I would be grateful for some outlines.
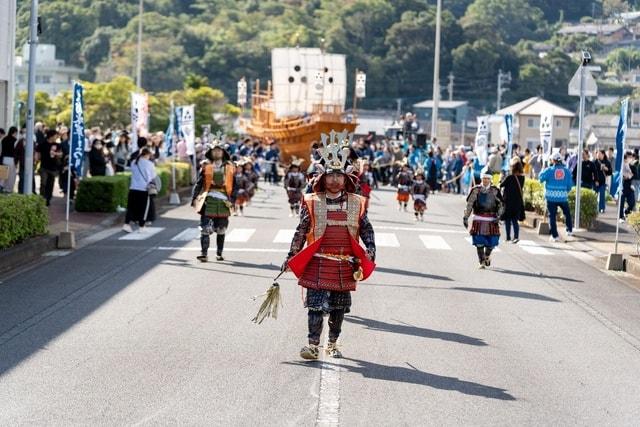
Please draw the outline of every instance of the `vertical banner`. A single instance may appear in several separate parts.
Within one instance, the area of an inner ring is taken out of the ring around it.
[[[148,94],[144,93],[137,93],[131,92],[131,118],[132,140],[133,141],[137,142],[138,135],[146,137],[148,134],[149,112],[148,103]],[[137,144],[133,146],[137,148]]]
[[[475,151],[479,161],[481,165],[486,165],[488,156],[487,148],[488,140],[488,122],[489,116],[477,116],[477,131],[475,139]]]
[[[238,82],[237,85],[237,104],[244,108],[247,102],[247,85],[246,81],[243,76]]]
[[[174,146],[174,135],[176,135],[176,130],[175,109],[173,101],[171,101],[169,119],[169,124],[167,129],[165,133],[165,140],[166,156],[170,158],[173,154]]]
[[[82,177],[82,171],[85,143],[84,105],[83,100],[83,86],[79,83],[75,82],[73,90],[72,113],[70,147],[70,169],[75,172],[77,177]]]
[[[177,117],[179,121],[178,123],[180,135],[186,142],[187,151],[187,155],[191,156],[195,154],[195,106],[193,105],[179,107],[178,110]]]
[[[539,130],[540,134],[540,144],[543,149],[543,153],[544,161],[548,162],[552,152],[553,146],[553,130],[554,118],[552,114],[548,112],[545,112],[541,114]]]
[[[366,74],[359,70],[356,76],[355,87],[355,93],[357,98],[362,99],[366,97]]]
[[[506,160],[505,164],[506,166],[505,170],[509,170],[511,160],[513,156],[513,114],[506,114],[504,118],[505,120],[506,135],[507,151]]]
[[[622,179],[621,174],[625,148],[627,126],[628,104],[628,98],[624,98],[621,102],[620,116],[616,136],[616,155],[614,173],[612,179],[610,192],[612,196],[616,196],[621,190],[622,186],[620,185]]]

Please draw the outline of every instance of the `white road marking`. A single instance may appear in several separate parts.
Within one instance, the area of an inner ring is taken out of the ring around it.
[[[329,358],[325,350],[328,342],[327,333],[325,333],[322,340],[323,344],[320,350],[321,373],[320,380],[318,409],[315,426],[339,426],[340,418],[340,377],[341,367],[340,359]]]
[[[198,239],[200,235],[200,231],[198,227],[193,227],[195,228],[188,228],[184,230],[183,231],[172,238],[171,241],[190,241]]]
[[[525,251],[531,254],[536,255],[553,255],[553,253],[547,249],[541,246],[537,243],[531,240],[521,240],[517,245],[521,247]]]
[[[97,242],[112,236],[120,232],[122,228],[118,227],[113,227],[93,234],[79,241],[76,246],[76,250]]]
[[[429,228],[421,228],[405,227],[385,226],[381,226],[375,225],[374,228],[376,230],[384,230],[401,231],[424,232],[438,233],[453,234],[468,234],[468,231],[462,230],[435,229]]]
[[[400,245],[399,241],[394,233],[375,233],[375,242],[377,247],[399,247]]]
[[[273,243],[291,243],[292,240],[295,233],[295,229],[280,229],[277,234],[273,241]]]
[[[55,251],[50,251],[43,254],[43,256],[50,257],[59,257],[66,256],[72,253],[72,251],[68,250],[53,250]]]
[[[426,235],[420,235],[419,237],[422,242],[427,249],[444,250],[453,250],[447,243],[442,236]]]
[[[256,229],[235,228],[226,234],[225,242],[241,242],[243,243],[248,241],[254,233],[255,233]]]
[[[267,253],[287,253],[290,251],[287,249],[257,248],[232,248],[224,247],[224,253],[229,252],[245,252],[258,253],[262,252]],[[198,247],[182,247],[164,246],[160,246],[155,249],[163,251],[195,251],[200,252],[202,248]]]
[[[470,244],[472,244],[472,237],[468,236],[464,239]],[[501,252],[501,249],[499,247],[495,247],[493,250],[494,254],[496,252]]]
[[[139,241],[148,239],[156,234],[157,234],[165,229],[164,227],[145,227],[143,231],[135,231],[131,233],[126,234],[118,239],[121,240],[128,240]]]

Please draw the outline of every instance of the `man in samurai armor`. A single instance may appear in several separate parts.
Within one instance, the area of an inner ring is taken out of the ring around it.
[[[289,207],[290,205],[290,212],[289,217],[298,216],[300,213],[300,208],[303,196],[303,192],[306,184],[306,176],[300,171],[300,167],[303,160],[301,159],[293,159],[288,171],[285,177],[284,182],[285,188],[287,192]]]
[[[240,161],[236,163],[236,169],[234,179],[234,190],[235,192],[233,196],[234,208],[233,216],[242,216],[244,212],[244,208],[250,199],[249,195],[249,191],[252,186],[252,184],[248,177],[244,173],[244,161]]]
[[[320,342],[324,315],[328,315],[329,330],[326,350],[330,357],[338,358],[342,356],[337,346],[345,314],[351,310],[351,292],[356,290],[357,282],[368,278],[375,268],[375,242],[373,228],[367,217],[365,198],[355,194],[357,179],[351,166],[347,164],[349,138],[347,132],[337,133],[332,131],[329,136],[323,134],[321,152],[325,162],[313,186],[313,193],[305,194],[300,215],[300,221],[295,233],[287,259],[283,265],[283,270],[290,269],[298,279],[298,284],[306,290],[305,306],[308,310],[308,344],[301,349],[300,356],[305,359],[313,360],[318,359]],[[364,244],[365,248],[360,247],[359,238]]]
[[[210,244],[210,235],[216,232],[216,259],[222,262],[225,235],[229,222],[232,207],[231,198],[234,193],[234,182],[235,168],[227,151],[220,140],[214,140],[213,144],[207,147],[205,153],[205,160],[202,164],[197,181],[194,187],[192,195],[192,205],[200,216],[201,252],[197,259],[202,262],[208,262],[208,251]]]
[[[396,198],[398,202],[398,209],[400,212],[403,208],[405,212],[409,209],[407,207],[410,196],[410,190],[412,183],[412,176],[410,168],[407,164],[403,164],[401,169],[397,177],[397,194]]]
[[[425,175],[423,169],[418,169],[415,174],[411,188],[411,192],[414,202],[414,209],[415,221],[424,221],[423,216],[427,208],[426,200],[427,200],[429,193],[429,187],[425,180]]]
[[[470,231],[472,238],[472,244],[476,246],[479,262],[479,268],[483,269],[490,266],[491,262],[490,256],[492,251],[499,243],[500,231],[499,220],[504,211],[504,201],[499,189],[492,184],[492,175],[489,170],[485,168],[481,174],[481,184],[473,188],[467,198],[467,205],[464,212],[463,223],[466,229],[470,225],[468,224],[469,216],[473,213],[473,219]]]

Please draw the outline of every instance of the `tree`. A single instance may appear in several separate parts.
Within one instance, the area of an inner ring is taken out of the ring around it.
[[[465,14],[460,21],[465,33],[470,40],[482,38],[495,42],[501,41],[513,45],[522,39],[544,39],[548,32],[541,9],[530,6],[526,0],[475,0],[468,8]]]
[[[617,73],[621,73],[638,67],[640,66],[640,51],[633,48],[618,48],[610,52],[605,59],[605,63],[608,69]]]

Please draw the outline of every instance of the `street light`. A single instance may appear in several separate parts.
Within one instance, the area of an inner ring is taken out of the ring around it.
[[[436,26],[435,45],[434,64],[433,87],[433,105],[432,112],[431,135],[432,142],[436,138],[437,130],[438,111],[440,94],[439,85],[440,50],[441,16],[441,9],[442,7],[441,0],[437,0]]]

